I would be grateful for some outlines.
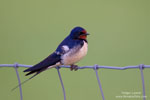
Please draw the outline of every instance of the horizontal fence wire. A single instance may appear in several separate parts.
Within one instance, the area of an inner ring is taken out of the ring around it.
[[[134,69],[139,69],[141,74],[142,85],[143,95],[143,100],[146,100],[145,89],[145,85],[144,78],[143,69],[146,68],[150,68],[150,65],[149,65],[139,64],[141,65],[133,66],[118,67],[112,66],[99,66],[101,65],[88,66],[78,67],[78,69],[94,69],[95,73],[96,73],[96,77],[98,82],[99,87],[102,98],[102,100],[105,100],[104,94],[102,88],[102,87],[98,73],[98,71],[96,70],[101,69],[112,69],[119,70]],[[15,63],[16,64],[0,64],[0,67],[14,67],[15,69],[18,81],[18,84],[21,84],[21,81],[19,76],[18,69],[20,67],[24,67],[29,68],[33,66],[31,65],[27,65]],[[64,97],[64,100],[66,100],[66,95],[64,86],[60,72],[60,68],[70,68],[70,66],[58,66],[60,67],[56,67],[58,73],[59,79],[61,84]],[[21,85],[19,85],[20,96],[20,100],[23,100],[22,89]]]

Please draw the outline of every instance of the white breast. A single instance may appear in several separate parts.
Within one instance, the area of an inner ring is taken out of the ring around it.
[[[67,53],[62,56],[62,63],[65,65],[70,65],[75,63],[79,61],[87,54],[88,49],[88,45],[84,40],[84,43],[82,47],[83,48],[77,49],[72,49]],[[77,50],[79,51],[76,51]]]

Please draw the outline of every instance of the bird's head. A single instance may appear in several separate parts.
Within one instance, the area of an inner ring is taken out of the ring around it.
[[[81,39],[86,40],[87,36],[88,35],[89,35],[86,31],[86,30],[81,27],[76,27],[73,29],[72,30],[70,34],[70,37],[73,39]]]

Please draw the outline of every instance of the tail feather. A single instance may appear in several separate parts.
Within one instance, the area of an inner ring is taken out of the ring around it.
[[[13,91],[17,88],[22,85],[36,76],[40,73],[46,69],[41,69],[39,70],[35,70],[31,71],[24,76],[27,76],[31,74],[35,73],[33,76],[19,84],[10,91]]]
[[[28,73],[24,75],[27,76],[36,72],[37,71],[31,71]]]
[[[27,76],[34,73],[38,73],[38,74],[43,71],[47,69],[48,68],[40,68],[42,69],[34,70],[33,70],[27,73],[25,76]]]
[[[18,88],[18,87],[22,85],[33,78],[41,72],[37,72],[37,73],[33,75],[33,76],[26,80],[14,87],[11,91],[13,91]]]
[[[19,84],[11,90],[13,91],[17,88],[25,83],[30,80],[43,71],[45,71],[49,66],[54,65],[61,60],[60,55],[55,54],[57,53],[52,53],[52,54],[39,63],[30,68],[27,69],[23,71],[25,72],[29,72],[24,76],[27,76],[31,74],[35,74],[33,76]]]

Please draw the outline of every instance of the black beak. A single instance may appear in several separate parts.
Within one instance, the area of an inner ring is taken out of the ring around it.
[[[88,33],[86,33],[86,35],[91,35]]]
[[[86,34],[82,34],[82,36],[86,36],[91,34],[88,33],[84,33]]]

